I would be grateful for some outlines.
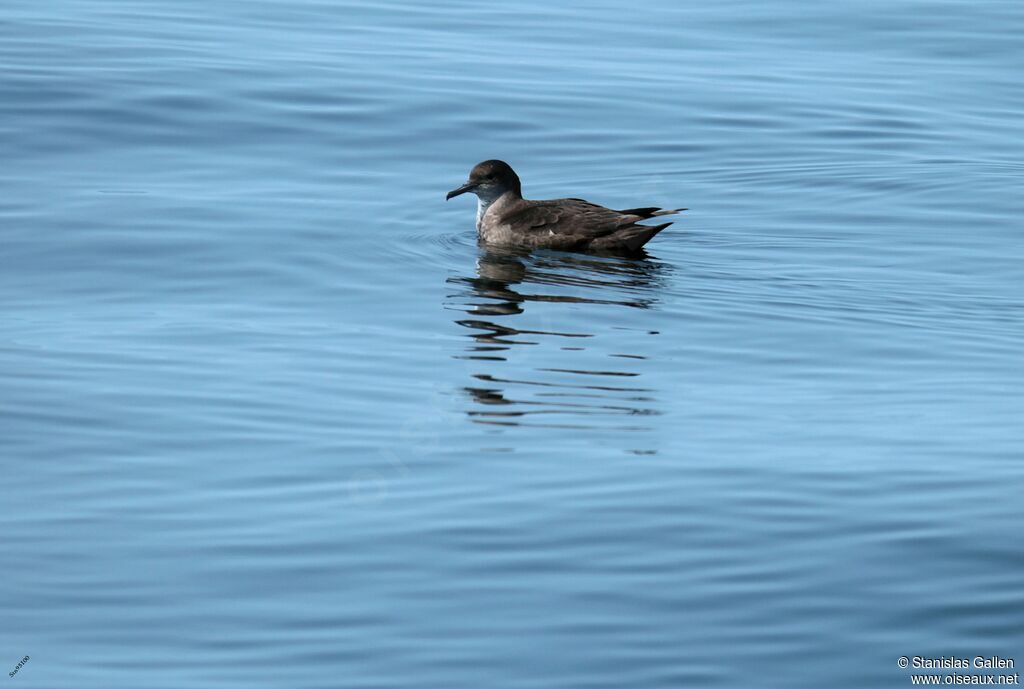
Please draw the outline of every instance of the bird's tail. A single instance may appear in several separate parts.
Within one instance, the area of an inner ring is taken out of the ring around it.
[[[662,209],[655,211],[657,212],[652,213],[650,217],[662,216],[671,215],[683,212],[689,209],[685,208],[679,208],[677,209]]]
[[[657,234],[674,223],[670,222],[655,226],[636,225],[635,230],[621,237],[622,244],[631,252],[637,252],[649,241]]]
[[[658,207],[646,207],[642,208],[635,208],[618,211],[625,215],[634,215],[638,216],[642,219],[647,219],[653,217],[671,215],[679,213],[687,210],[686,208],[670,209],[662,209]]]

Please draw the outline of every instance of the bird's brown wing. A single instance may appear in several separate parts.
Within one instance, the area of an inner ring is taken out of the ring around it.
[[[530,233],[550,237],[550,235],[580,238],[581,242],[610,234],[641,219],[638,215],[626,214],[591,203],[581,199],[560,199],[557,200],[534,202],[505,219],[511,225],[528,229]]]

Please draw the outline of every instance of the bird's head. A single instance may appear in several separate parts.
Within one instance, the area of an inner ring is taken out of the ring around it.
[[[521,197],[521,183],[516,173],[508,164],[500,160],[486,160],[473,167],[465,184],[449,192],[446,196],[446,200],[467,192],[471,192],[477,195],[481,200],[492,201],[510,190],[517,196]]]

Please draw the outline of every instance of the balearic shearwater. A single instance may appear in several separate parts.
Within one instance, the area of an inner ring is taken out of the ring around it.
[[[483,241],[491,244],[584,251],[589,250],[635,252],[672,222],[651,226],[636,224],[641,220],[677,213],[687,209],[665,209],[650,207],[613,210],[576,198],[548,200],[527,200],[522,197],[520,178],[508,164],[500,160],[487,160],[476,165],[471,171],[467,183],[447,193],[446,200],[470,191],[478,196],[477,224],[478,234]]]

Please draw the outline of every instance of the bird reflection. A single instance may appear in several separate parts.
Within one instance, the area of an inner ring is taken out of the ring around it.
[[[466,413],[473,422],[501,426],[539,426],[588,429],[646,430],[641,417],[659,414],[656,390],[643,378],[652,345],[649,338],[658,332],[647,327],[651,319],[629,317],[630,310],[647,310],[657,305],[660,288],[667,280],[667,266],[644,255],[627,258],[551,252],[529,253],[512,249],[481,248],[473,274],[447,279],[457,290],[448,297],[448,307],[461,313],[454,322],[467,330],[470,343],[452,356],[466,363],[468,380],[463,389],[472,405]],[[645,327],[630,327],[638,321]]]

